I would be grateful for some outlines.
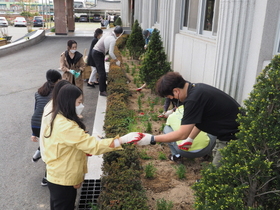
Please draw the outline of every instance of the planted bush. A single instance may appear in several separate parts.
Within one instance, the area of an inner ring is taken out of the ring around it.
[[[139,155],[136,149],[135,145],[123,145],[124,150],[111,152],[103,155],[104,162],[102,168],[103,174],[101,180],[102,190],[98,200],[98,208],[103,210],[133,209],[145,210],[148,209],[147,204],[147,197],[141,183],[140,175],[143,171],[143,170],[139,161]],[[107,137],[114,137],[118,135],[123,135],[127,133],[130,125],[134,118],[134,113],[128,109],[127,102],[129,93],[126,81],[125,73],[121,67],[116,66],[114,62],[111,62],[108,77],[108,85],[107,90],[109,94],[107,98],[107,106],[104,125],[104,129]],[[120,53],[116,47],[115,52],[117,57],[121,61]]]
[[[170,71],[172,71],[171,69],[170,62],[167,61],[167,57],[164,50],[159,31],[155,28],[150,39],[147,50],[144,56],[144,59],[140,68],[140,77],[142,81],[146,83],[147,87],[151,89],[153,92],[155,89],[155,85],[157,81],[161,76]]]
[[[126,46],[129,51],[130,55],[133,59],[137,59],[138,60],[140,56],[144,53],[145,50],[144,49],[145,42],[142,33],[142,29],[139,25],[138,20],[135,20],[134,25],[133,23],[132,31],[127,41],[127,45]]]
[[[193,188],[195,190],[196,200],[195,205],[197,209],[205,209],[209,210],[224,209],[240,210],[244,209],[257,210],[263,209],[266,210],[274,210],[279,209],[280,181],[280,166],[279,162],[280,150],[280,140],[279,142],[280,130],[280,55],[273,57],[271,62],[263,71],[258,78],[253,90],[250,94],[249,99],[245,100],[242,110],[246,115],[239,115],[238,120],[240,124],[240,131],[237,136],[240,140],[231,141],[226,148],[221,151],[224,158],[222,160],[222,166],[218,168],[211,166],[205,168],[202,172],[203,177],[200,182],[195,184]]]

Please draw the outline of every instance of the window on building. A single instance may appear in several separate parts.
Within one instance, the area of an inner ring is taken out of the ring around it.
[[[199,34],[207,34],[216,35],[217,33],[219,5],[219,0],[184,0],[182,15],[182,26],[183,30],[193,31]]]

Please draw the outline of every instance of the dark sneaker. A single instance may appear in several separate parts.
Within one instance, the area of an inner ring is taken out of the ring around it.
[[[105,91],[101,92],[100,91],[100,96],[105,96],[106,97],[107,96],[107,92]]]
[[[176,156],[176,155],[169,154],[171,155],[168,156],[169,160],[173,161],[179,164],[183,163],[182,162],[182,157],[181,156],[177,157]]]
[[[47,181],[46,177],[44,177],[41,182],[42,187],[43,186],[47,186]]]
[[[33,162],[37,162],[41,157],[41,155],[40,150],[36,150],[35,154],[33,155],[32,160]]]

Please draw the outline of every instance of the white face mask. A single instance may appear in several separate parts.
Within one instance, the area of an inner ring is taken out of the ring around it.
[[[70,50],[70,52],[74,54],[76,51],[77,50]]]
[[[77,115],[81,115],[82,112],[84,108],[84,105],[81,103],[80,105],[75,107],[76,109],[76,113]]]

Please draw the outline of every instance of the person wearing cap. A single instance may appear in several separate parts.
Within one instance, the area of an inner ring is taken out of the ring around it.
[[[116,26],[114,30],[110,32],[103,36],[102,37],[95,45],[92,52],[93,62],[93,66],[96,67],[97,71],[99,75],[99,87],[100,95],[103,96],[107,96],[106,87],[107,89],[106,80],[106,76],[105,65],[104,61],[106,53],[109,52],[110,57],[116,62],[116,65],[120,66],[120,62],[117,58],[114,53],[114,49],[116,41],[123,33],[123,28],[120,26]]]
[[[146,49],[149,42],[154,29],[150,28],[147,28],[147,29],[143,31],[143,35],[145,40],[145,44],[144,49]]]

